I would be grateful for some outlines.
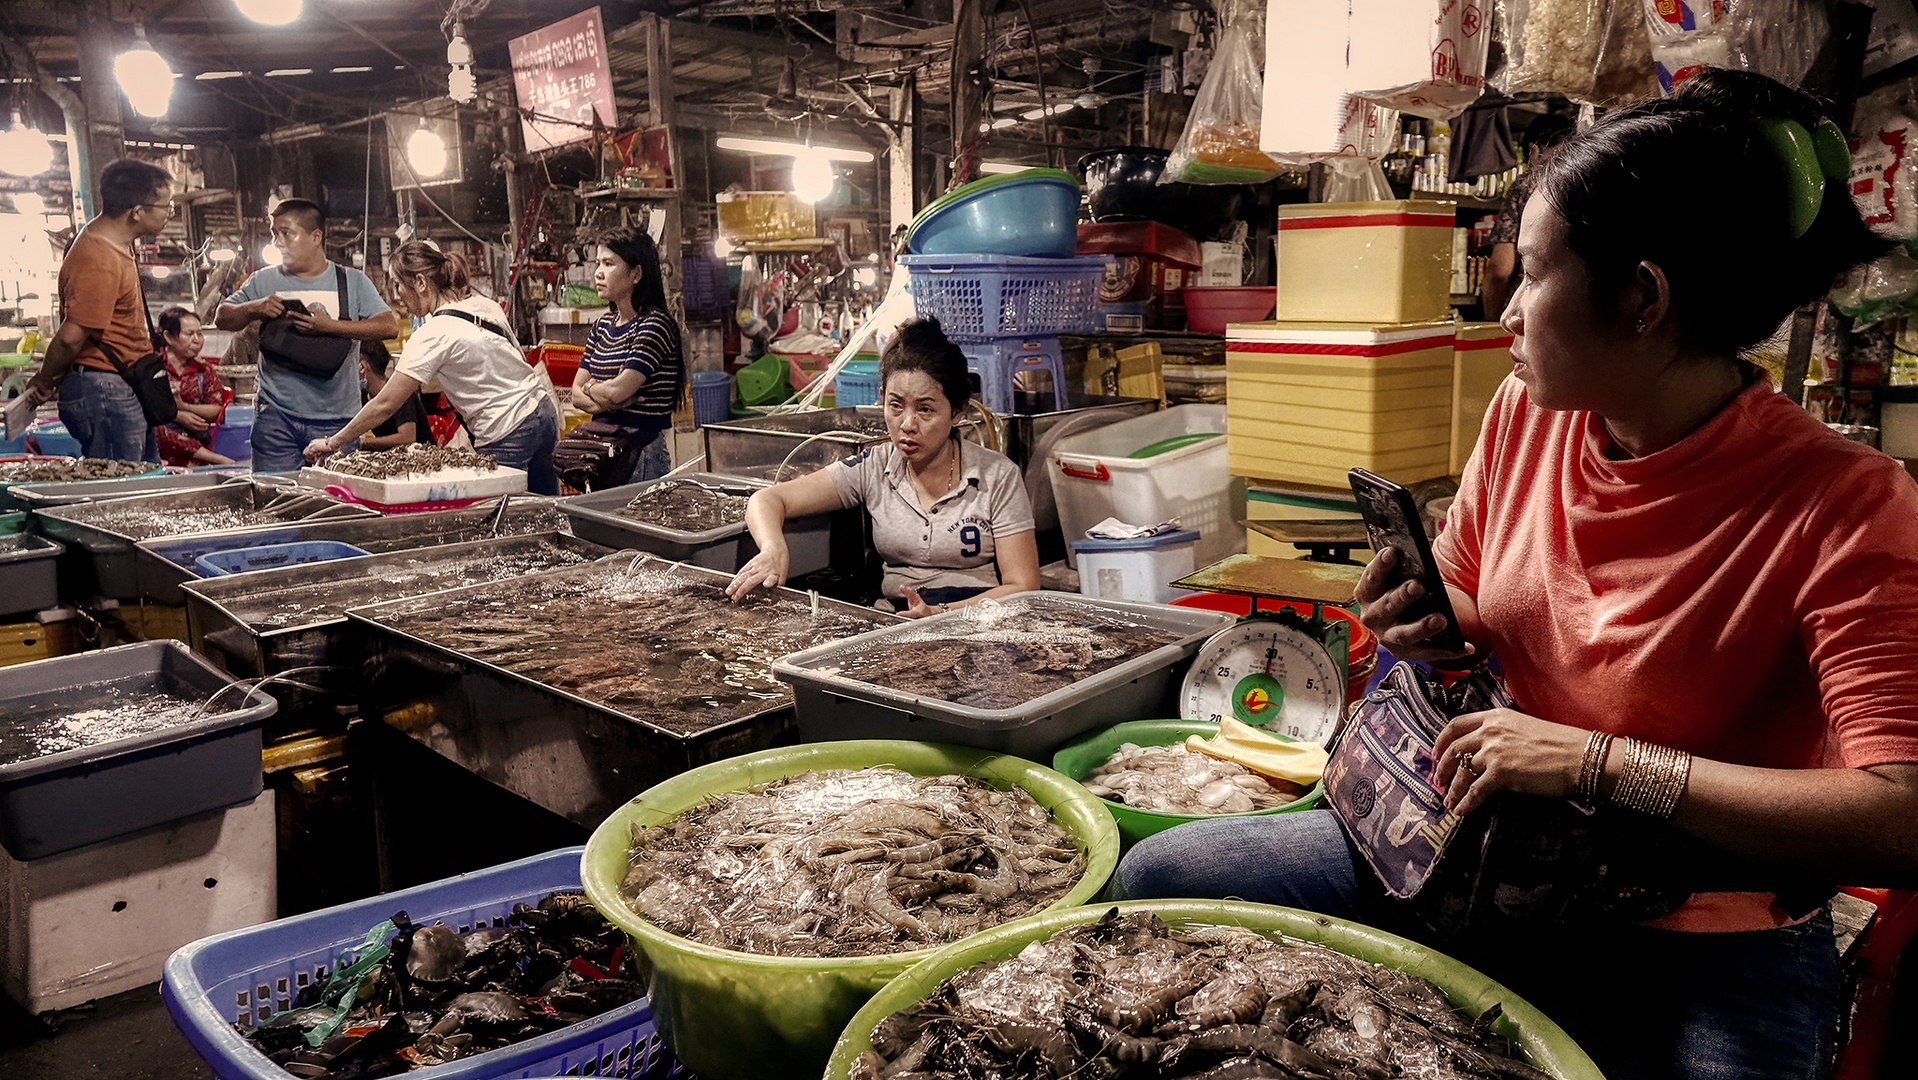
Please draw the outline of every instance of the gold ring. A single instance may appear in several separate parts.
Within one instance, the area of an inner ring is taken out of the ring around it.
[[[1479,771],[1473,766],[1473,752],[1462,752],[1456,755],[1456,761],[1459,769],[1464,770],[1468,772],[1475,777]]]

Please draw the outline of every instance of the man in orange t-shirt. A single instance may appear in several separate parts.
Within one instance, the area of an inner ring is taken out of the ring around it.
[[[174,214],[171,179],[163,169],[145,162],[122,158],[105,167],[100,180],[101,213],[83,228],[66,253],[57,278],[62,323],[48,345],[45,364],[27,388],[26,397],[36,405],[58,394],[61,420],[87,457],[158,462],[156,442],[136,394],[103,352],[103,346],[127,366],[153,350],[132,245],[137,239],[158,234]]]

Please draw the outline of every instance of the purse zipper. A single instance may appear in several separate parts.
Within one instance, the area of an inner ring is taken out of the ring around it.
[[[1369,723],[1356,724],[1356,733],[1384,768],[1394,776],[1417,799],[1428,809],[1443,810],[1442,801],[1434,796],[1440,795],[1431,782],[1416,774],[1394,753],[1382,745]],[[1429,750],[1433,745],[1413,723],[1410,728],[1417,742]]]

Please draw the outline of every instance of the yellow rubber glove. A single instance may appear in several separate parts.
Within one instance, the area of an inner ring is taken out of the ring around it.
[[[1284,740],[1273,734],[1256,729],[1228,716],[1221,721],[1219,735],[1209,740],[1197,735],[1188,736],[1185,746],[1188,750],[1223,760],[1233,761],[1258,774],[1308,786],[1320,781],[1329,756],[1325,749],[1313,743]]]

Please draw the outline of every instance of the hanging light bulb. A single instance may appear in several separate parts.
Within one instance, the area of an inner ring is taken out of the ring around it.
[[[172,267],[165,265],[155,265],[148,268],[149,276],[156,280],[163,280],[171,276]]]
[[[299,17],[303,7],[302,0],[235,0],[235,5],[240,12],[251,20],[261,24],[274,26],[287,25]]]
[[[735,250],[735,246],[731,240],[723,235],[717,235],[713,241],[712,248],[715,256],[724,259]]]
[[[476,78],[472,67],[474,59],[470,46],[463,35],[463,25],[455,22],[453,36],[447,48],[447,61],[451,67],[449,78],[449,95],[456,103],[471,104],[477,96]]]
[[[33,217],[44,216],[46,212],[44,198],[36,192],[19,192],[14,194],[13,199],[16,212],[22,215]]]
[[[269,242],[263,246],[260,252],[260,259],[263,265],[270,267],[277,266],[282,262],[283,256],[276,244]]]
[[[175,75],[169,65],[148,43],[143,27],[137,27],[134,46],[116,59],[114,65],[115,77],[136,111],[150,119],[166,115]]]
[[[824,200],[832,194],[836,179],[831,162],[827,157],[809,149],[795,155],[792,170],[794,192],[803,202],[816,203]]]
[[[238,252],[233,248],[226,245],[209,249],[207,256],[210,261],[218,263],[230,262],[237,258]]]
[[[12,125],[10,130],[0,134],[0,170],[16,176],[34,176],[46,171],[52,164],[53,150],[50,142],[44,134],[24,123],[17,108],[12,111]]]
[[[427,119],[421,116],[420,127],[409,136],[406,146],[407,158],[417,177],[423,179],[439,176],[447,169],[448,157],[444,141],[440,135],[427,126]]]

